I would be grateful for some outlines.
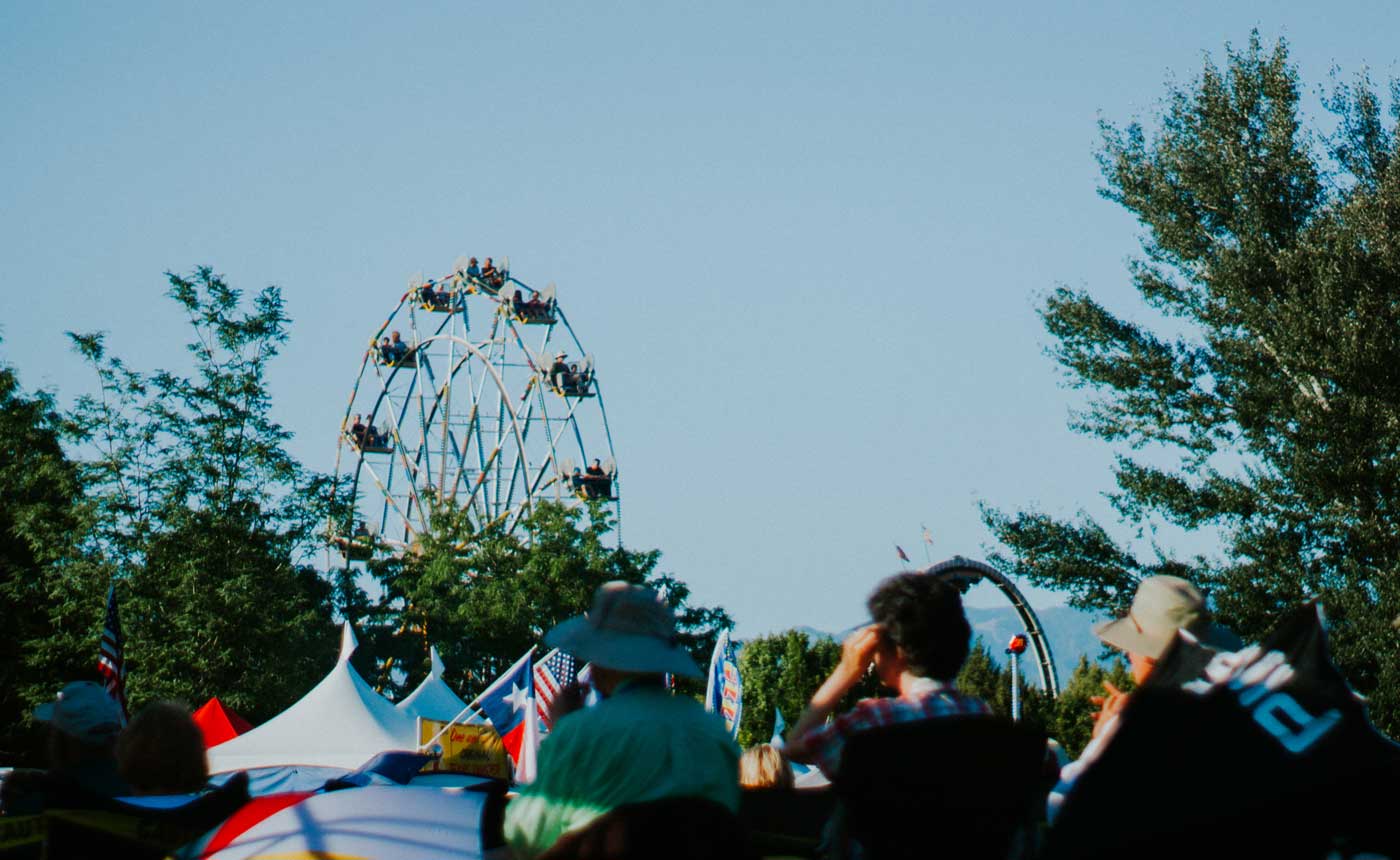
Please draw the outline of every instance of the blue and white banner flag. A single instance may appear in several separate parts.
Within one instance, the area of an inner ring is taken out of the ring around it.
[[[742,710],[742,685],[734,647],[729,638],[728,631],[722,631],[717,641],[710,666],[706,697],[706,709],[721,714],[732,737],[737,736]]]

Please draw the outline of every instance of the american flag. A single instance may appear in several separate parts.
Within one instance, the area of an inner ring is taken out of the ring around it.
[[[574,681],[578,668],[577,660],[570,654],[565,653],[556,648],[535,664],[534,669],[536,704],[539,711],[541,723],[546,729],[550,727],[549,709],[555,697],[561,689]]]
[[[127,703],[124,683],[126,672],[124,661],[124,637],[121,630],[116,601],[114,584],[111,584],[108,591],[105,622],[99,649],[98,672],[104,679],[104,686],[120,706],[124,724],[128,717]]]

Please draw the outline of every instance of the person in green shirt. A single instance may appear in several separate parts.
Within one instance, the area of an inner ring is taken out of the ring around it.
[[[589,612],[559,624],[546,635],[545,642],[591,664],[592,682],[603,698],[597,705],[560,716],[557,711],[553,729],[540,746],[537,779],[510,802],[505,815],[505,838],[517,858],[533,858],[548,849],[565,833],[581,828],[621,805],[678,797],[706,798],[736,812],[739,804],[738,765],[740,751],[717,714],[706,712],[699,703],[685,696],[673,696],[664,685],[665,673],[698,677],[703,673],[676,640],[674,615],[653,590],[619,581],[600,586]]]

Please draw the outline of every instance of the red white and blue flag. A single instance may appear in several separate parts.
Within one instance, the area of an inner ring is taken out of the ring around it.
[[[737,736],[742,710],[742,685],[734,646],[730,641],[728,631],[722,631],[717,641],[710,666],[705,705],[707,710],[718,713],[724,718],[726,726],[732,737]]]
[[[521,783],[534,781],[536,768],[536,755],[539,743],[539,723],[536,705],[532,657],[534,649],[530,650],[478,697],[477,704],[500,736],[515,765],[515,781]]]
[[[121,630],[115,594],[114,584],[111,584],[107,595],[106,614],[99,650],[98,671],[104,680],[104,686],[113,699],[119,704],[124,725],[128,717],[127,700],[125,690],[124,637]]]
[[[555,698],[563,688],[574,682],[578,669],[578,662],[573,656],[556,648],[543,657],[534,667],[535,696],[542,732],[552,728],[549,710]]]
[[[904,550],[898,545],[896,545],[896,549],[897,555],[901,560],[905,562],[909,562],[910,560]]]

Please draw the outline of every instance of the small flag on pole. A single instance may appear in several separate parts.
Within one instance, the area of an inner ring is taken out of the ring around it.
[[[910,559],[905,552],[900,546],[896,545],[896,549],[897,555],[901,560],[907,563]]]
[[[534,781],[536,770],[536,753],[539,745],[538,716],[535,701],[535,689],[531,649],[499,678],[478,698],[479,706],[501,737],[515,765],[515,781],[520,784]]]
[[[123,726],[129,717],[125,690],[124,639],[121,629],[115,595],[114,583],[109,585],[104,626],[99,646],[98,672],[104,678],[104,687],[121,708]]]
[[[928,528],[925,525],[922,529],[922,535],[924,542],[930,546],[933,544],[933,538]]]

